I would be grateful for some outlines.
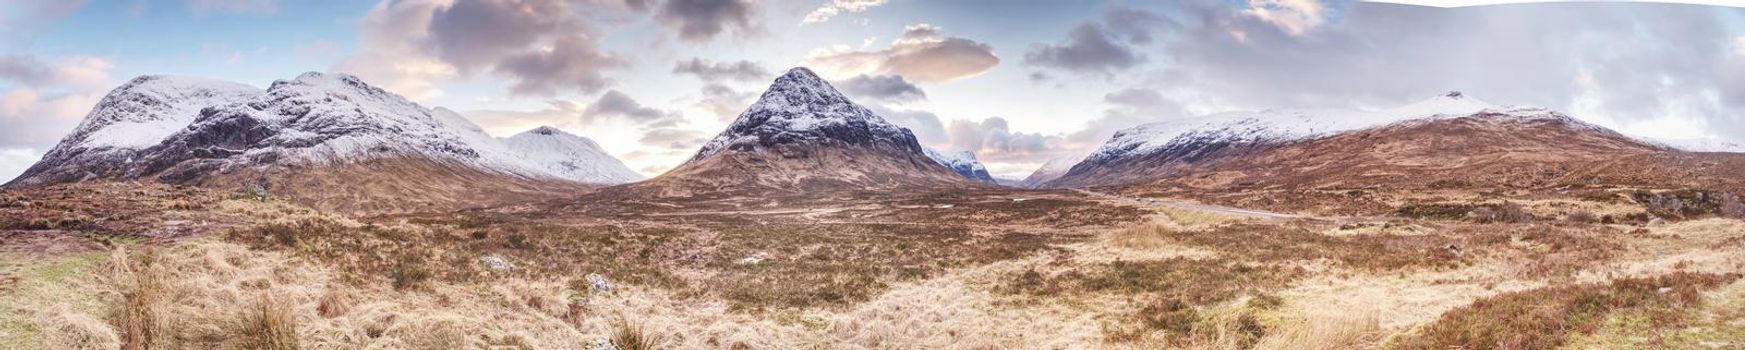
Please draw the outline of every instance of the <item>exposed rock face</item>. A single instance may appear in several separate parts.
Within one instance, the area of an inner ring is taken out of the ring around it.
[[[639,186],[671,189],[673,194],[752,187],[784,190],[938,188],[961,187],[965,180],[927,157],[911,131],[894,125],[851,101],[806,68],[794,68],[776,80],[767,91],[723,132],[705,144],[693,158],[673,170]]]
[[[963,151],[947,153],[924,147],[925,154],[930,158],[965,178],[988,184],[997,184],[996,180],[989,174],[984,165],[978,161],[971,151]]]

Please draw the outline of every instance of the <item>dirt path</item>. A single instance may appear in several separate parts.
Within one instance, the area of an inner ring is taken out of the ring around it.
[[[1300,218],[1302,217],[1297,215],[1246,209],[1186,202],[1137,197],[1122,196],[1080,189],[1072,189],[1075,191],[1092,196],[1156,207],[1165,207],[1208,212],[1267,220],[1282,220]]]

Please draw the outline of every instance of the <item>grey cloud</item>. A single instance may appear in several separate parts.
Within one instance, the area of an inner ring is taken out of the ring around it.
[[[672,73],[685,73],[692,74],[705,81],[713,82],[724,80],[747,81],[745,82],[762,81],[774,77],[768,70],[754,62],[744,60],[729,62],[713,62],[698,58],[678,62],[673,69]]]
[[[1737,97],[1744,93],[1735,74],[1745,62],[1729,49],[1735,37],[1721,18],[1740,15],[1742,10],[1714,7],[1634,3],[1534,4],[1447,9],[1352,2],[1339,17],[1299,33],[1216,1],[1190,4],[1186,12],[1199,14],[1203,20],[1180,24],[1173,32],[1158,39],[1165,53],[1169,51],[1173,78],[1156,82],[1175,86],[1193,86],[1221,104],[1264,107],[1319,106],[1334,107],[1399,105],[1454,88],[1494,103],[1547,106],[1577,112],[1576,107],[1625,122],[1667,117],[1698,119],[1722,135],[1745,135],[1745,125],[1734,112],[1745,107]],[[1724,96],[1719,105],[1704,95]]]
[[[660,110],[643,105],[626,94],[616,90],[608,90],[579,114],[585,123],[588,123],[609,118],[622,118],[635,121],[652,122],[668,118],[677,117],[676,113]]]
[[[625,62],[615,57],[610,56],[598,50],[592,41],[584,37],[571,36],[557,40],[550,51],[532,51],[508,58],[497,66],[497,71],[513,76],[517,81],[512,87],[512,92],[517,94],[538,95],[550,95],[563,88],[572,88],[579,91],[588,92],[597,91],[608,84],[608,80],[600,74],[601,70],[625,66]]]
[[[920,143],[927,144],[950,144],[951,140],[940,118],[933,113],[921,110],[902,110],[894,109],[881,105],[870,105],[867,107],[877,115],[896,125],[909,129],[917,138]]]
[[[426,98],[440,94],[437,84],[451,79],[472,77],[482,73],[493,73],[514,80],[510,92],[521,95],[549,95],[568,90],[590,93],[598,91],[611,83],[602,74],[627,67],[626,63],[599,49],[592,16],[611,11],[625,11],[631,5],[564,0],[474,0],[449,3],[438,1],[384,1],[365,16],[360,28],[359,51],[335,64],[334,70],[355,74],[402,94],[418,98]]]
[[[730,121],[736,118],[752,101],[756,95],[752,93],[739,91],[722,84],[711,83],[704,85],[701,89],[701,98],[695,105],[699,108],[704,109],[723,121]]]
[[[1040,45],[1032,48],[1026,55],[1026,63],[1035,66],[1059,69],[1079,73],[1109,73],[1130,68],[1142,63],[1145,59],[1126,44],[1119,42],[1102,27],[1091,23],[1085,23],[1074,28],[1063,43],[1051,45]]]
[[[428,29],[434,48],[440,57],[466,72],[493,64],[506,57],[519,54],[540,39],[561,28],[575,29],[568,3],[560,1],[513,0],[456,1],[452,6],[437,8],[431,16]]]
[[[1117,6],[1111,8],[1105,12],[1104,20],[1111,34],[1122,37],[1134,44],[1150,44],[1153,40],[1153,33],[1163,29],[1170,24],[1168,19],[1154,12],[1126,7]]]
[[[752,18],[755,11],[755,4],[746,0],[666,0],[655,17],[663,23],[677,31],[680,38],[689,41],[707,41],[730,28],[735,29],[742,34],[754,29]]]
[[[639,142],[645,145],[673,150],[691,150],[699,147],[707,140],[706,135],[699,131],[673,128],[657,128],[645,131]]]
[[[889,102],[906,102],[926,99],[925,92],[898,75],[882,75],[876,76],[861,75],[839,82],[834,85],[849,95],[861,99]]]
[[[993,117],[979,122],[963,120],[954,120],[945,128],[950,138],[949,149],[960,150],[969,150],[975,153],[979,159],[994,162],[1023,162],[1048,158],[1062,151],[1059,144],[1062,140],[1059,136],[1034,133],[1012,132],[1005,118]]]
[[[8,80],[30,85],[45,83],[53,78],[54,74],[52,69],[46,64],[30,56],[16,55],[5,55],[0,57],[0,80]]]

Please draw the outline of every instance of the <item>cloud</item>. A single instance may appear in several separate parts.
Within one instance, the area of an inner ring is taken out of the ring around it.
[[[1174,24],[1163,16],[1146,10],[1115,6],[1105,12],[1104,21],[1112,35],[1126,38],[1130,42],[1136,44],[1150,44],[1153,40],[1153,33],[1164,29]]]
[[[497,71],[513,77],[517,81],[511,88],[511,93],[526,95],[551,95],[564,88],[585,92],[597,91],[608,85],[608,80],[599,73],[603,70],[622,67],[628,64],[617,58],[603,53],[596,48],[594,43],[586,37],[572,36],[558,39],[549,50],[526,52],[506,59],[496,67]]]
[[[41,158],[42,152],[31,148],[0,148],[0,183],[7,182],[21,174]]]
[[[1058,69],[1078,73],[1111,73],[1132,68],[1146,59],[1125,43],[1120,42],[1102,27],[1092,23],[1083,23],[1069,32],[1067,40],[1059,44],[1034,46],[1026,55],[1026,63],[1034,66]]]
[[[1242,13],[1273,25],[1293,35],[1300,35],[1310,30],[1324,22],[1326,6],[1318,0],[1249,0],[1249,8],[1242,10]]]
[[[917,24],[906,27],[904,35],[893,42],[890,48],[877,51],[859,51],[848,49],[815,50],[806,60],[807,65],[824,75],[838,78],[866,74],[896,74],[910,80],[924,82],[944,82],[975,76],[987,71],[999,63],[999,58],[994,54],[991,46],[968,39],[943,36],[940,28],[926,24]]]
[[[1141,124],[1190,116],[1188,112],[1179,101],[1150,88],[1138,87],[1119,90],[1105,95],[1102,101],[1109,106],[1100,117],[1087,121],[1081,129],[1067,135],[1066,147],[1081,153],[1087,153],[1108,140],[1115,132]]]
[[[1187,12],[1203,14],[1201,20],[1184,22],[1170,34],[1158,37],[1159,52],[1170,52],[1168,66],[1160,68],[1153,86],[1190,86],[1206,100],[1197,103],[1253,108],[1288,107],[1390,107],[1413,102],[1452,89],[1492,103],[1551,107],[1610,126],[1641,125],[1664,117],[1690,120],[1718,136],[1745,135],[1745,117],[1734,111],[1745,110],[1745,60],[1735,54],[1737,35],[1724,20],[1729,9],[1644,3],[1534,4],[1445,9],[1358,2],[1344,5],[1337,16],[1301,32],[1244,9],[1210,1],[1188,6]]]
[[[701,89],[701,98],[693,105],[714,116],[720,121],[730,121],[736,118],[752,101],[757,96],[753,93],[739,91],[722,84],[710,83],[704,85]]]
[[[44,61],[32,56],[9,55],[0,57],[0,93],[0,125],[8,126],[0,131],[0,148],[22,148],[47,149],[81,121],[90,108],[100,100],[113,85],[109,74],[115,65],[107,59],[85,56],[71,56],[52,61]]]
[[[979,122],[964,120],[953,120],[945,127],[950,139],[948,150],[966,150],[974,152],[979,159],[994,162],[1029,161],[1036,159],[1045,159],[1060,151],[1059,145],[1062,140],[1059,136],[1036,133],[1015,132],[1010,130],[1008,123],[1004,118],[992,117]]]
[[[709,41],[717,35],[729,29],[734,29],[743,34],[755,30],[752,20],[756,5],[748,0],[666,0],[655,16],[658,21],[675,30],[680,38],[687,41]]]
[[[730,80],[747,82],[762,81],[774,77],[769,71],[757,63],[743,60],[731,62],[711,62],[697,57],[690,60],[677,62],[671,73],[685,73],[694,75],[707,82],[713,82],[725,80]]]
[[[875,76],[860,75],[839,82],[834,85],[848,95],[857,99],[869,100],[881,102],[907,102],[927,99],[925,92],[898,75],[881,75]]]
[[[617,90],[608,90],[585,109],[581,111],[580,116],[585,124],[607,119],[622,119],[641,122],[650,122],[670,118],[677,118],[679,114],[649,107],[644,105],[627,95]]]
[[[21,1],[7,1],[0,5],[6,9],[0,12],[0,45],[12,41],[24,42],[34,38],[40,29],[60,20],[83,7],[87,1],[83,0],[25,0]]]
[[[648,146],[663,148],[670,150],[695,150],[707,141],[706,135],[700,131],[674,128],[658,128],[645,131],[639,142]]]
[[[276,13],[278,9],[278,0],[186,0],[187,5],[190,10],[197,15],[219,12],[238,14],[263,15]]]
[[[859,13],[885,4],[888,0],[831,0],[831,1],[806,15],[801,23],[818,23],[825,22],[837,15],[845,12],[850,13]]]
[[[416,0],[401,1],[385,0],[370,11],[360,23],[359,52],[338,62],[333,70],[354,74],[390,90],[418,99],[426,99],[441,95],[439,83],[491,73],[511,80],[510,92],[518,95],[547,96],[566,91],[593,93],[606,88],[612,82],[603,73],[626,68],[627,62],[598,48],[596,29],[590,25],[591,14],[618,9],[616,5],[560,0],[478,0],[470,1]]]
[[[895,109],[881,105],[874,104],[866,106],[875,114],[896,125],[907,128],[915,135],[920,143],[927,144],[950,144],[951,140],[941,120],[936,114],[922,110]]]

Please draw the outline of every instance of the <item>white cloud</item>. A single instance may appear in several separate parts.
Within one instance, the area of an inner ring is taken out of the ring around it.
[[[0,183],[8,182],[22,173],[42,157],[42,152],[32,148],[0,148]]]
[[[816,9],[804,17],[801,23],[818,23],[825,22],[837,15],[843,13],[857,13],[886,4],[888,0],[832,0],[817,9]]]
[[[860,75],[896,74],[913,81],[930,82],[945,82],[974,76],[988,71],[1000,62],[990,45],[968,39],[943,36],[941,28],[927,24],[915,24],[907,27],[902,37],[894,40],[890,48],[877,51],[856,51],[844,45],[822,50],[814,50],[806,60],[806,65],[823,75],[832,78],[845,78]]]
[[[1249,7],[1243,13],[1274,25],[1287,32],[1294,35],[1300,35],[1324,23],[1326,6],[1318,0],[1249,0]]]
[[[8,87],[0,90],[0,122],[8,127],[0,130],[0,148],[28,147],[45,149],[51,146],[78,123],[88,111],[112,86],[110,71],[115,65],[107,59],[87,56],[71,56],[52,61],[43,61],[31,56],[0,56],[0,82],[11,82]]]

